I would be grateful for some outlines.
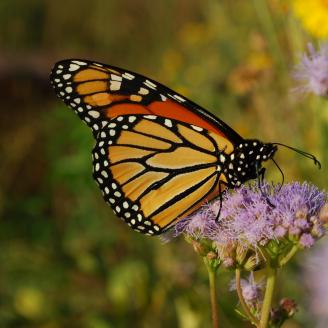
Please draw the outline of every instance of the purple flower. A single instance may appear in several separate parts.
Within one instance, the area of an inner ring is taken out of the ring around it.
[[[219,222],[216,222],[216,215],[220,206],[220,199],[202,207],[197,213],[184,220],[176,225],[176,234],[183,233],[199,238],[206,238],[216,242],[220,248],[228,244],[250,246],[255,249],[259,246],[265,246],[271,241],[276,241],[283,238],[292,238],[291,242],[299,241],[302,247],[311,247],[315,240],[321,237],[324,233],[323,223],[318,218],[319,212],[325,203],[327,195],[311,184],[294,182],[281,186],[276,186],[266,183],[262,185],[262,192],[255,183],[224,194]]]
[[[183,233],[189,235],[194,238],[198,239],[211,234],[212,230],[216,229],[217,224],[215,220],[215,214],[211,207],[204,205],[200,211],[198,211],[190,217],[186,219],[181,221],[175,225],[175,229],[176,235]]]
[[[264,286],[264,281],[257,282],[255,281],[253,273],[250,273],[248,279],[241,279],[240,283],[241,285],[242,293],[245,300],[249,305],[255,305],[257,301],[261,299]],[[236,281],[237,280],[233,279],[230,284],[230,291],[232,291],[236,290]]]
[[[312,44],[308,44],[308,54],[303,54],[301,61],[295,68],[293,75],[295,79],[302,82],[303,84],[293,90],[303,93],[305,92],[309,93],[313,93],[320,96],[328,96],[328,44],[321,44],[317,52]]]
[[[315,241],[315,240],[312,236],[312,235],[308,233],[305,233],[301,235],[300,240],[300,245],[306,248],[308,248],[312,246],[313,246],[313,245]]]

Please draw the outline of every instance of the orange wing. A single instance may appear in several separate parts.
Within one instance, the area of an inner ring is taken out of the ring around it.
[[[64,60],[56,64],[51,73],[51,80],[56,92],[68,106],[72,107],[81,118],[97,133],[107,121],[118,116],[123,115],[150,114],[180,121],[211,131],[230,140],[235,144],[239,143],[243,140],[237,133],[222,121],[196,104],[166,87],[144,76],[115,67],[84,60]]]
[[[51,81],[59,97],[79,115],[92,129],[97,140],[93,153],[94,176],[102,191],[105,199],[112,207],[115,213],[124,220],[135,230],[152,235],[161,233],[214,197],[222,190],[223,183],[228,182],[223,172],[226,158],[243,139],[232,129],[222,121],[196,104],[157,82],[138,74],[115,67],[89,61],[72,59],[58,62],[52,70]]]
[[[138,115],[119,116],[111,120],[110,124],[101,132],[96,146],[93,151],[94,165],[94,176],[102,191],[105,199],[112,207],[117,216],[125,220],[133,229],[148,234],[159,234],[218,194],[218,181],[226,181],[221,169],[217,156],[219,149],[227,156],[233,149],[233,145],[229,140],[213,132],[177,121],[152,115]]]

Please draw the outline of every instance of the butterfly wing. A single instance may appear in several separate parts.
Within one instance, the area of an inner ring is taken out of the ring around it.
[[[218,180],[226,181],[225,176],[221,171],[217,156],[219,151],[226,154],[232,151],[233,145],[226,139],[210,131],[174,120],[152,115],[137,115],[119,116],[113,119],[101,131],[98,137],[97,143],[93,151],[94,177],[102,191],[105,201],[111,205],[116,215],[125,220],[133,229],[150,235],[159,234],[218,194]]]
[[[244,139],[220,119],[188,99],[157,82],[136,73],[100,63],[83,60],[71,60],[61,61],[55,64],[50,77],[53,85],[58,96],[80,116],[93,130],[96,135],[105,122],[120,115],[149,114],[177,120],[209,130],[225,137],[235,144],[238,144]]]
[[[103,193],[105,199],[112,207],[115,213],[129,224],[134,229],[152,235],[161,233],[208,201],[220,193],[219,182],[227,182],[223,169],[225,159],[243,139],[224,122],[191,101],[160,84],[143,76],[119,68],[85,60],[64,60],[56,64],[51,73],[51,81],[59,97],[79,115],[92,129],[97,142],[93,152],[94,177]]]

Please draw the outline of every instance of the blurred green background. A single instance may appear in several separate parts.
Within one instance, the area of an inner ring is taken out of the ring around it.
[[[157,238],[147,237],[132,231],[114,216],[91,177],[91,151],[94,141],[90,131],[55,95],[49,83],[48,75],[54,62],[71,57],[95,60],[142,73],[169,86],[213,112],[244,136],[285,143],[313,153],[322,161],[323,169],[319,172],[311,162],[285,149],[280,149],[277,159],[288,180],[310,180],[321,188],[327,186],[328,105],[326,101],[312,96],[297,96],[289,91],[294,85],[290,73],[307,43],[326,37],[309,30],[294,10],[292,2],[275,0],[204,0],[166,0],[82,1],[0,0],[0,92],[1,98],[0,121],[0,225],[0,327],[40,327],[44,328],[73,327],[109,328],[116,327],[178,327],[187,328],[210,327],[210,312],[206,272],[200,260],[180,237],[166,244]],[[308,290],[298,289],[302,282],[301,265],[305,258],[302,254],[281,276],[280,295],[294,297],[299,303],[301,312],[284,327],[310,327],[315,317],[309,308]],[[219,278],[221,327],[249,327],[235,316],[233,308],[238,302],[227,286],[233,274],[222,271]],[[267,178],[279,182],[281,178],[276,168],[269,164]]]

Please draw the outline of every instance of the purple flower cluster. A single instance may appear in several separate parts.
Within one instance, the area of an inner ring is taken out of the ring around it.
[[[302,82],[304,84],[294,89],[300,93],[311,92],[320,96],[328,96],[328,44],[322,44],[317,52],[311,43],[308,46],[309,54],[304,54],[301,59],[301,62],[296,66],[293,74],[295,79]]]
[[[261,190],[254,184],[247,186],[243,186],[235,191],[226,193],[223,200],[220,218],[217,223],[215,219],[220,207],[220,201],[218,200],[204,206],[197,212],[176,225],[176,234],[185,233],[197,238],[206,238],[216,242],[220,246],[232,244],[257,247],[264,246],[273,240],[286,240],[297,242],[304,247],[311,247],[315,240],[321,237],[325,232],[323,223],[318,216],[320,210],[326,202],[327,194],[309,183],[294,183],[286,184],[281,187],[268,184],[262,185]]]

